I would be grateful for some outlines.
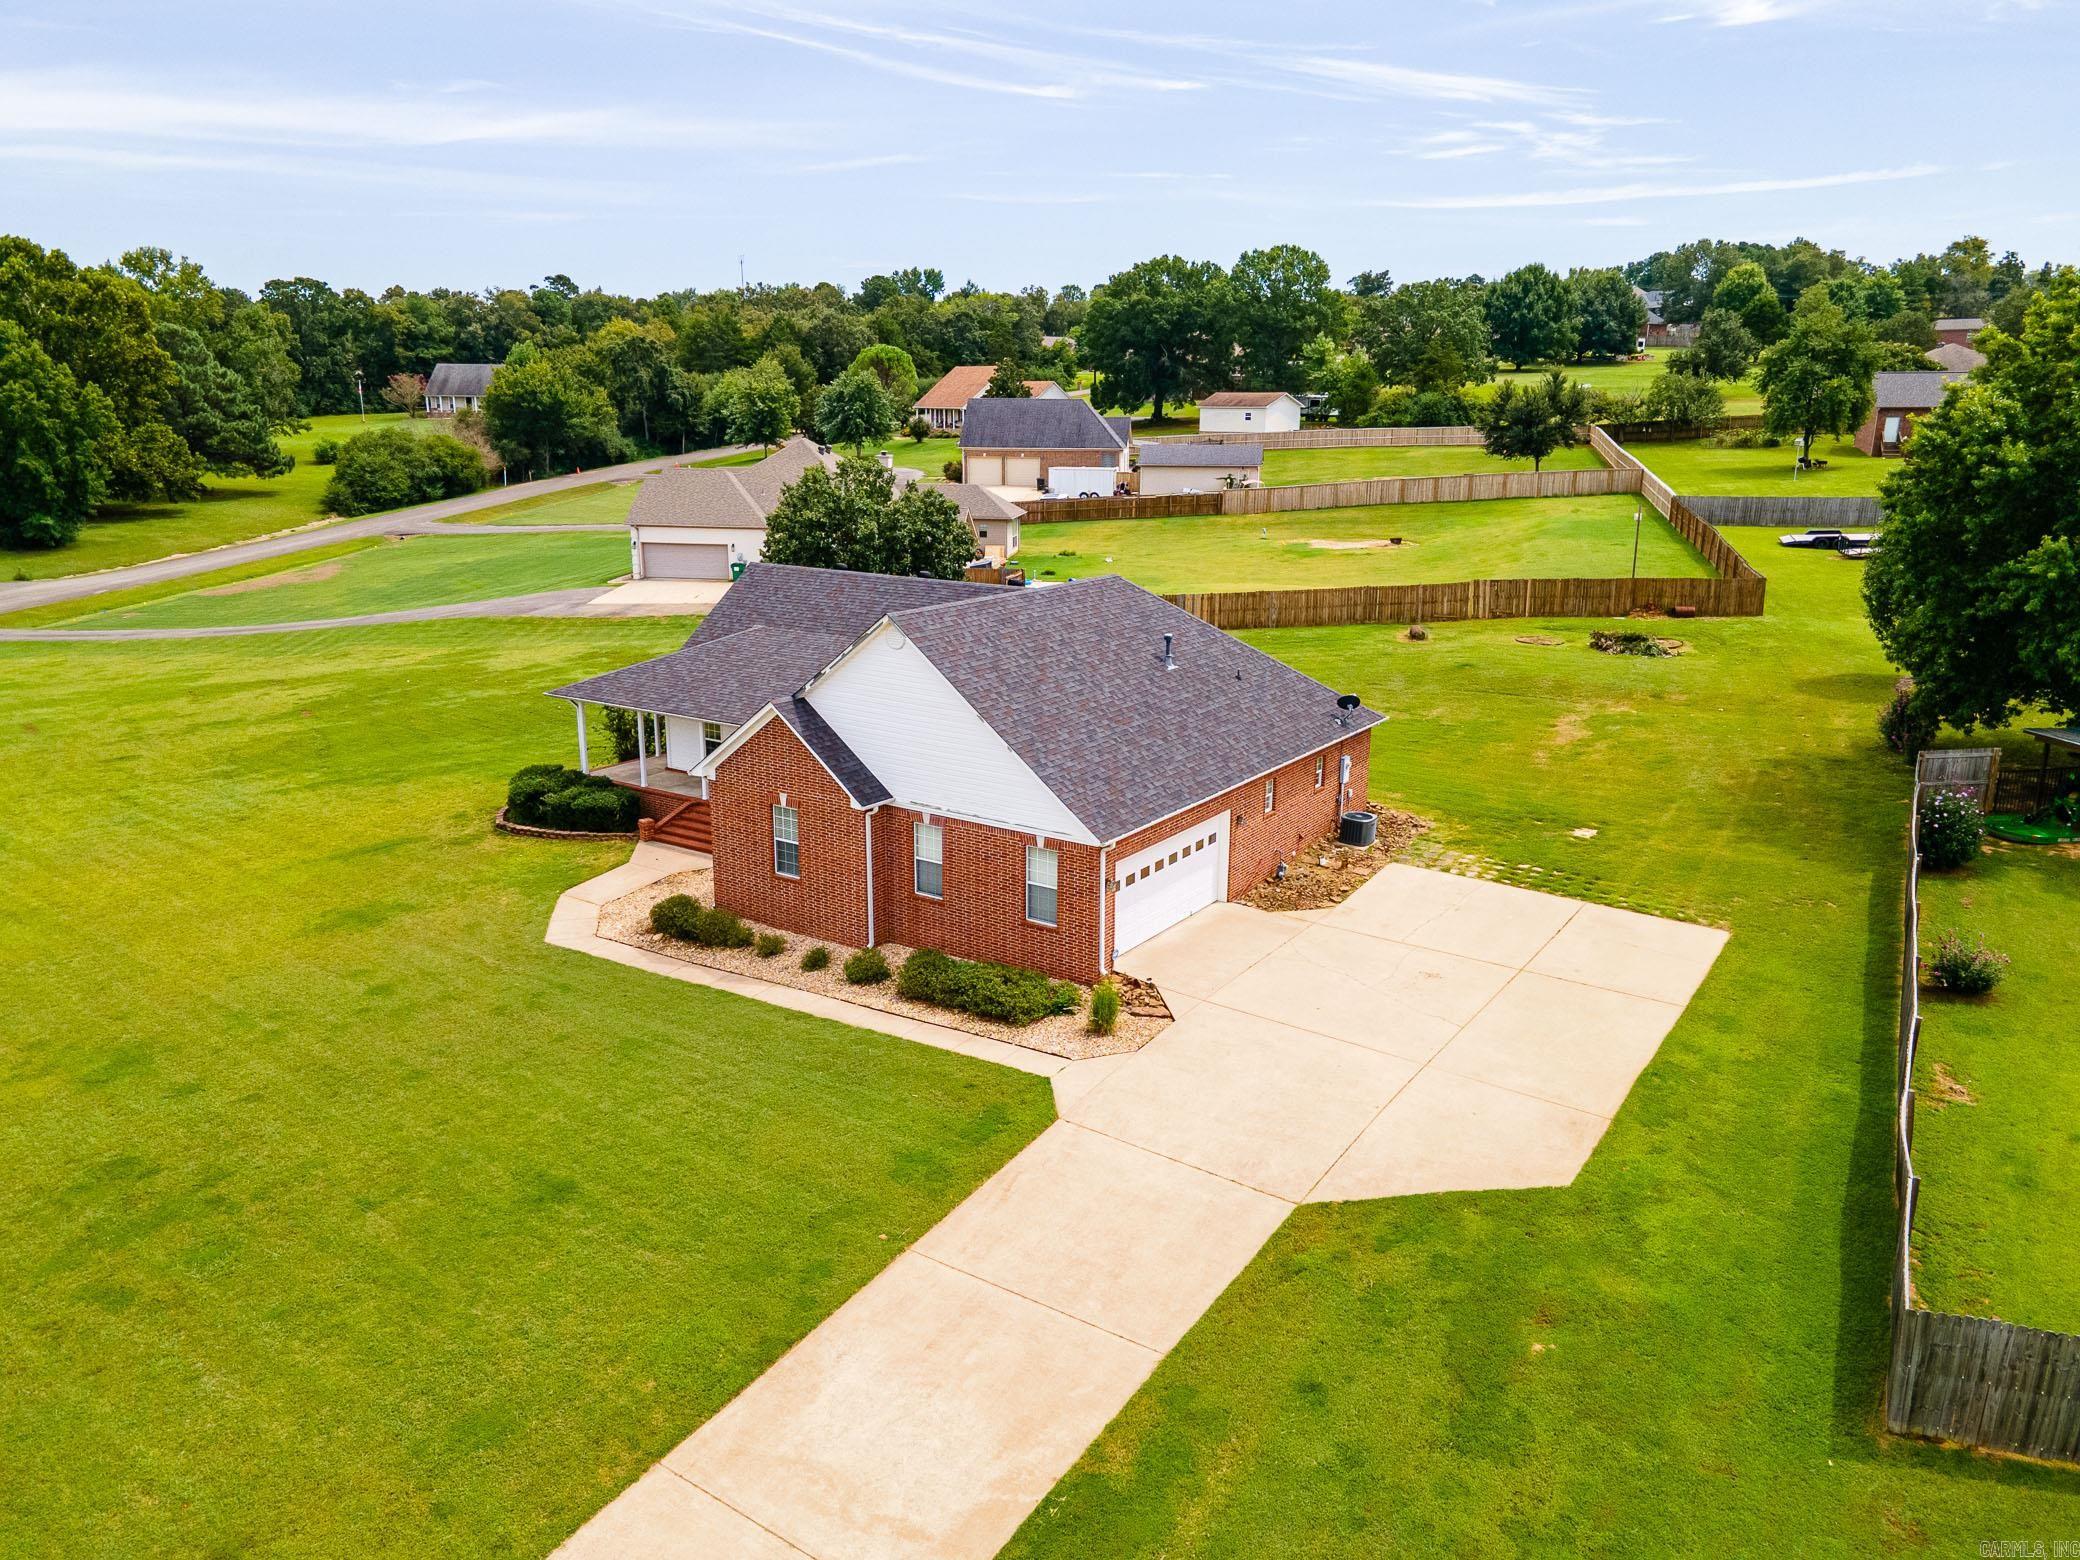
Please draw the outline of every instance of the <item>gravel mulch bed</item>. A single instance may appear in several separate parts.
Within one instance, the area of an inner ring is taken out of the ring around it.
[[[1137,1051],[1170,1024],[1171,1017],[1153,985],[1121,976],[1122,1014],[1112,1036],[1092,1035],[1087,1028],[1088,996],[1075,1014],[1050,1017],[1024,1027],[1011,1026],[898,997],[893,981],[873,986],[855,986],[844,981],[840,966],[857,949],[784,932],[785,948],[772,958],[759,958],[752,949],[712,949],[664,937],[650,929],[649,914],[654,903],[677,892],[691,895],[705,905],[713,903],[712,870],[699,867],[668,876],[604,906],[597,929],[603,937],[686,962],[726,970],[1069,1059],[1083,1059]],[[801,970],[801,954],[818,944],[831,950],[831,963],[819,972]],[[893,942],[879,944],[892,968],[898,968],[912,950]],[[779,930],[749,922],[757,932]]]
[[[1325,909],[1341,902],[1404,851],[1410,843],[1431,826],[1429,820],[1371,802],[1367,808],[1378,816],[1377,837],[1374,846],[1363,850],[1338,844],[1333,830],[1298,850],[1288,862],[1285,878],[1266,880],[1245,896],[1244,902],[1269,912]]]

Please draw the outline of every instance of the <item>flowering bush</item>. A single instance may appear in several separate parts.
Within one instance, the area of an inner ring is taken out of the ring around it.
[[[1961,932],[1953,930],[1942,935],[1927,963],[1930,980],[1942,989],[1962,995],[1983,995],[1993,990],[2003,977],[2010,961],[2007,955],[1987,947],[1982,937],[1968,940]]]
[[[1922,864],[1933,871],[1958,868],[1977,858],[1984,833],[1984,820],[1971,793],[1961,790],[1930,790],[1921,799],[1919,821],[1919,841]]]

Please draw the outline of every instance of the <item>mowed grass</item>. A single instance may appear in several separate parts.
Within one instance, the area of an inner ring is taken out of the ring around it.
[[[1044,1080],[548,947],[542,933],[560,891],[627,858],[628,847],[513,840],[488,824],[519,764],[572,758],[569,710],[539,690],[671,648],[683,624],[512,620],[170,644],[0,645],[0,782],[13,799],[0,857],[9,892],[0,948],[10,987],[0,1010],[0,1314],[7,1316],[6,1390],[0,1394],[0,1550],[72,1555],[542,1555],[758,1374],[1054,1117]]]
[[[1637,511],[1642,515],[1638,573],[1643,577],[1710,577],[1710,567],[1651,508],[1623,495],[1576,499],[1506,500],[1374,506],[1229,517],[1203,516],[1099,522],[1025,523],[1018,560],[1034,579],[1068,579],[1115,573],[1161,593],[1455,581],[1485,578],[1610,577],[1631,573]]]
[[[1900,467],[1898,459],[1867,456],[1847,441],[1822,440],[1815,454],[1829,464],[1817,471],[1797,471],[1795,447],[1789,443],[1773,448],[1738,449],[1717,446],[1706,440],[1633,443],[1628,451],[1680,494],[1810,497],[1844,496],[1876,497],[1885,478]]]
[[[119,567],[166,556],[199,551],[317,522],[325,517],[322,496],[333,468],[312,464],[310,456],[319,439],[343,442],[367,428],[398,425],[428,436],[446,436],[447,424],[440,419],[407,419],[401,414],[371,414],[365,423],[353,415],[314,418],[305,432],[283,436],[278,442],[297,462],[290,472],[276,479],[206,477],[204,498],[191,502],[106,507],[86,524],[75,544],[54,550],[24,551],[0,549],[0,577],[42,579]]]
[[[66,624],[78,628],[177,628],[278,623],[362,615],[598,585],[628,572],[629,550],[624,534],[553,533],[507,537],[426,535],[373,542],[341,556],[298,564],[270,575],[207,585],[139,604],[88,613]]]
[[[452,523],[473,525],[536,526],[567,525],[624,525],[640,483],[634,480],[588,484],[448,517]]]
[[[1529,380],[1543,377],[1557,366],[1571,379],[1603,393],[1642,397],[1666,371],[1666,361],[1672,348],[1652,348],[1642,357],[1628,358],[1620,361],[1538,365],[1523,369],[1499,370],[1490,386],[1474,388],[1477,394],[1491,395],[1495,385],[1507,380]],[[1718,382],[1728,415],[1754,414],[1762,410],[1760,394],[1749,377],[1734,383]]]
[[[1916,1079],[1915,1168],[1922,1181],[1916,1224],[1914,1277],[1919,1299],[1927,1306],[2057,1331],[2080,1332],[2080,1202],[2071,1193],[2080,1182],[2080,1057],[2075,1051],[2074,980],[2080,965],[2080,852],[1994,841],[1973,865],[1957,872],[1924,874],[1921,897],[1924,960],[1947,930],[1981,938],[2013,959],[2003,983],[1987,996],[1973,999],[1926,991]]]
[[[1266,450],[1261,475],[1267,486],[1389,477],[1414,477],[1476,473],[1534,472],[1533,462],[1527,459],[1504,459],[1488,455],[1480,445],[1417,447],[1368,447]],[[1585,444],[1556,451],[1541,463],[1543,470],[1599,470],[1603,464]]]
[[[1688,654],[1653,662],[1591,653],[1584,621],[1437,624],[1428,643],[1408,644],[1389,626],[1265,632],[1251,641],[1391,715],[1373,741],[1372,793],[1438,819],[1441,844],[1490,858],[1505,876],[1562,875],[1570,891],[1684,912],[1730,926],[1731,940],[1576,1181],[1565,1187],[1301,1207],[1034,1513],[1004,1552],[1010,1557],[1460,1554],[1868,1554],[1973,1552],[1985,1537],[2080,1531],[2080,1482],[2071,1474],[1876,1437],[1889,1337],[1885,1291],[1895,1232],[1889,1137],[1908,771],[1877,742],[1873,718],[1894,683],[1861,618],[1854,571],[1735,533],[1772,579],[1766,618],[1684,623]],[[1564,641],[1551,648],[1515,642],[1535,632]]]

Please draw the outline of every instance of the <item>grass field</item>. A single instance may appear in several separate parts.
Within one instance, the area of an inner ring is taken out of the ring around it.
[[[1440,819],[1442,843],[1490,858],[1503,877],[1687,912],[1731,926],[1720,961],[1572,1187],[1302,1207],[1030,1518],[1006,1555],[1346,1556],[1403,1553],[1968,1554],[1987,1538],[2080,1532],[2080,1481],[2070,1474],[1875,1438],[1887,1349],[1886,1278],[1895,1235],[1889,1132],[1907,771],[1877,743],[1872,720],[1894,681],[1861,619],[1854,571],[1735,534],[1772,576],[1768,617],[1682,624],[1689,654],[1650,662],[1591,654],[1581,621],[1445,624],[1418,645],[1383,627],[1267,632],[1251,640],[1392,716],[1375,743],[1373,793]],[[1515,642],[1535,631],[1564,641],[1554,649]]]
[[[346,440],[367,427],[400,425],[423,434],[446,435],[444,421],[406,418],[401,414],[371,414],[366,423],[352,415],[313,418],[307,431],[281,437],[279,444],[298,463],[281,478],[207,478],[205,497],[190,503],[141,505],[107,509],[85,526],[77,543],[57,550],[24,552],[0,549],[0,577],[42,579],[106,569],[251,539],[256,536],[309,524],[324,518],[322,495],[331,475],[331,467],[311,464],[310,453],[320,439]]]
[[[606,583],[629,570],[629,547],[624,534],[553,533],[539,536],[415,536],[402,541],[376,539],[343,554],[253,578],[208,584],[139,604],[95,611],[69,621],[68,626],[87,628],[197,627],[273,623],[369,614]]]
[[[1619,362],[1558,365],[1569,378],[1605,393],[1642,396],[1664,372],[1669,349],[1653,348],[1642,358]],[[1760,396],[1750,379],[1733,384],[1719,383],[1728,415],[1758,414],[1762,409]],[[1525,380],[1543,377],[1551,369],[1541,364],[1527,369],[1498,371],[1494,384],[1509,380]],[[1492,386],[1475,388],[1478,394],[1493,394]]]
[[[1816,453],[1829,464],[1819,471],[1798,472],[1795,467],[1796,451],[1791,445],[1754,449],[1721,448],[1701,439],[1692,441],[1639,443],[1628,447],[1630,452],[1680,494],[1714,495],[1837,496],[1877,496],[1881,482],[1901,465],[1897,460],[1867,456],[1847,441],[1823,441]]]
[[[1331,509],[1242,517],[1189,517],[1102,522],[1025,523],[1019,560],[1036,579],[1062,579],[1116,573],[1160,593],[1536,577],[1607,577],[1631,572],[1637,502],[1631,495],[1574,499],[1478,501]],[[1640,533],[1639,573],[1643,576],[1710,577],[1709,566],[1648,507]],[[1403,546],[1321,546],[1317,543],[1371,543],[1401,536]]]
[[[1978,935],[2013,959],[2004,982],[1988,997],[1966,998],[1926,993],[1916,1082],[1915,1167],[1923,1182],[1916,1223],[1916,1287],[1924,1305],[2058,1331],[2080,1332],[2080,1205],[2070,1193],[2080,1181],[2080,1070],[2074,1049],[2073,982],[2080,965],[2080,852],[1995,842],[1972,866],[1956,873],[1925,873],[1921,893],[1924,958],[1946,930]]]
[[[624,524],[640,483],[633,481],[603,482],[553,492],[455,516],[452,523],[474,525],[539,526],[573,524]]]
[[[1269,486],[1382,477],[1411,477],[1468,473],[1531,472],[1534,468],[1531,460],[1503,459],[1488,455],[1479,445],[1430,447],[1365,447],[1265,451],[1262,480]],[[1599,469],[1602,464],[1586,445],[1557,451],[1541,463],[1544,470]]]
[[[869,1278],[1053,1118],[1044,1080],[546,947],[542,933],[558,892],[626,858],[627,846],[516,841],[488,828],[507,775],[523,762],[572,759],[569,711],[539,690],[676,646],[683,623],[509,620],[178,644],[1,645],[0,783],[13,800],[0,856],[9,891],[0,943],[10,994],[0,1009],[0,1304],[8,1337],[0,1425],[0,1552],[82,1555],[542,1555]]]

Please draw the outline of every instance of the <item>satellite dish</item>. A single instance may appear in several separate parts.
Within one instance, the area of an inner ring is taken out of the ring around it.
[[[1354,694],[1339,695],[1336,701],[1337,707],[1341,710],[1347,712],[1353,711],[1359,707],[1361,703],[1360,697]]]

